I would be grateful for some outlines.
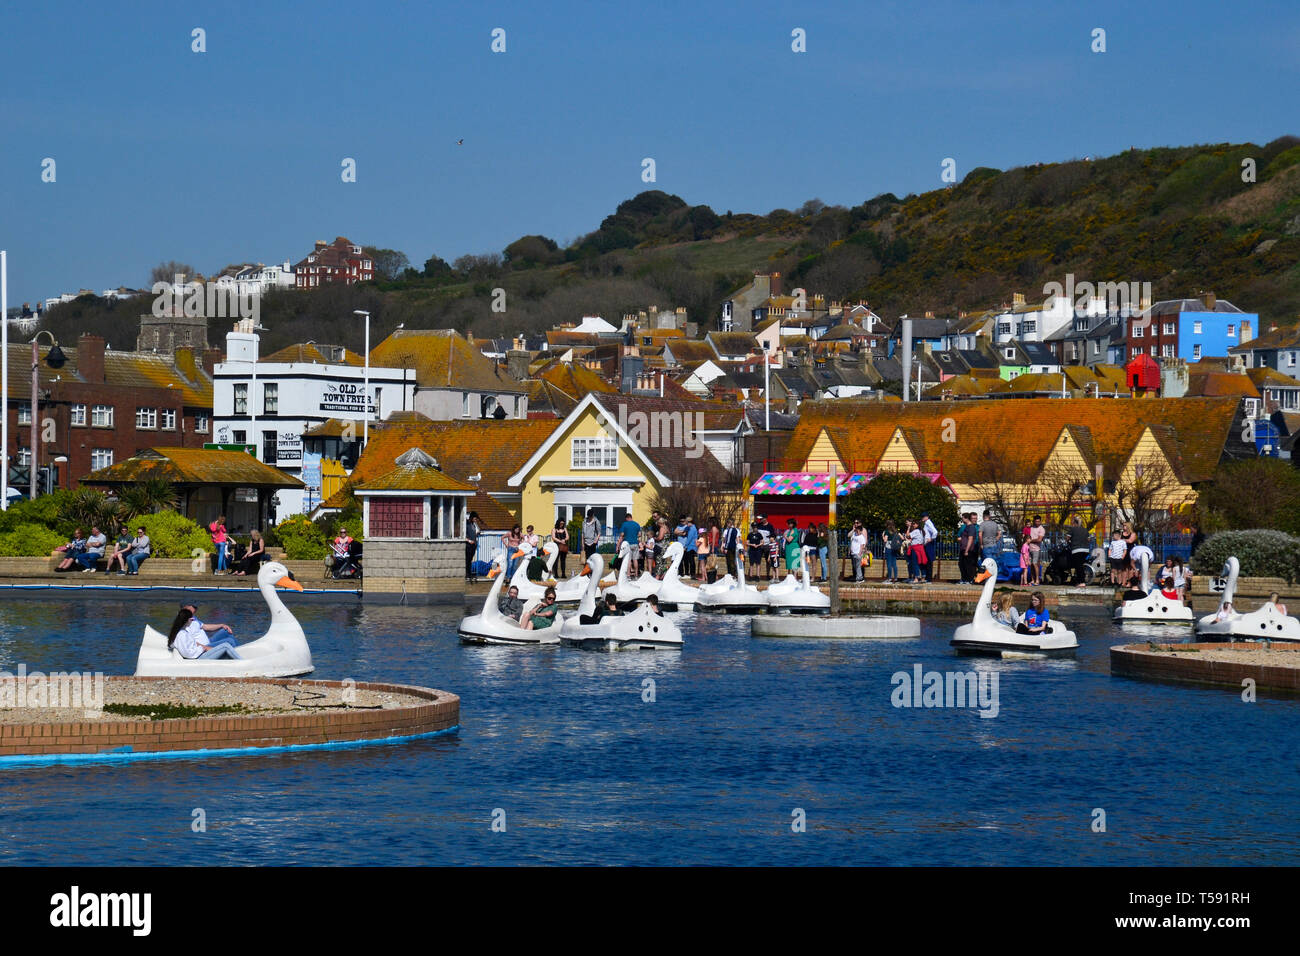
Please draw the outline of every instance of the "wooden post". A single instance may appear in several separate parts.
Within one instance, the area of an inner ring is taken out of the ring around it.
[[[839,614],[841,609],[839,590],[840,566],[838,544],[838,532],[832,528],[829,532],[828,551],[834,571],[830,576],[830,612],[834,615]]]

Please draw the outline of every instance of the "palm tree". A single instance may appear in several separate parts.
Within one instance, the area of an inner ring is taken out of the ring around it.
[[[128,520],[162,511],[174,510],[179,502],[179,496],[172,484],[163,478],[150,478],[140,482],[123,486],[117,495],[124,517]]]

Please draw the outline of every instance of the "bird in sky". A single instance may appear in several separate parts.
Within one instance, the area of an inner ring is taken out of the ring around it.
[[[464,141],[463,137],[457,141],[456,145],[463,145]]]

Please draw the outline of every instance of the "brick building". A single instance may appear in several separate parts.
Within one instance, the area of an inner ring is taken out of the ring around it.
[[[297,289],[313,288],[330,283],[338,283],[349,285],[374,279],[374,262],[360,247],[344,237],[337,237],[332,244],[317,240],[313,251],[293,267]]]
[[[106,350],[103,337],[82,334],[75,348],[63,347],[68,362],[59,369],[50,368],[45,361],[50,349],[42,345],[38,370],[38,469],[49,466],[53,473],[42,482],[42,488],[75,488],[87,474],[131,457],[143,449],[160,445],[197,448],[212,440],[213,368],[220,350],[177,349],[174,355]],[[31,346],[26,344],[9,346],[9,393],[8,398],[9,446],[6,450],[12,484],[16,469],[26,472],[31,460]],[[28,489],[24,481],[17,490]]]

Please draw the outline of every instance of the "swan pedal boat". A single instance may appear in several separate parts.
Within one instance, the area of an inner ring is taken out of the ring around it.
[[[146,625],[134,676],[157,676],[183,678],[214,677],[288,677],[310,673],[314,670],[309,646],[301,626],[276,593],[276,587],[303,591],[302,587],[281,562],[270,561],[262,564],[256,579],[258,587],[270,611],[272,624],[262,638],[235,646],[242,659],[185,659],[175,647],[168,649],[166,635]]]
[[[621,608],[629,608],[653,594],[658,596],[663,582],[648,571],[643,570],[635,580],[631,580],[627,574],[631,563],[627,558],[632,549],[625,540],[620,546],[619,554],[620,562],[615,584],[607,588],[607,593],[613,593]],[[680,548],[679,542],[673,542],[670,549],[675,546]],[[680,551],[677,559],[680,561]]]
[[[1022,634],[994,619],[990,610],[997,574],[997,563],[992,559],[985,559],[976,583],[983,582],[983,588],[972,622],[958,627],[950,641],[951,646],[960,653],[997,656],[1012,659],[1030,659],[1048,656],[1064,656],[1073,654],[1078,648],[1077,638],[1062,622],[1052,620],[1042,634]]]
[[[736,562],[737,576],[727,575],[712,584],[700,585],[696,602],[696,609],[725,613],[760,613],[766,609],[769,602],[768,593],[746,584],[744,576],[744,560],[738,552]]]
[[[598,650],[680,649],[684,642],[679,628],[671,621],[653,611],[645,602],[625,614],[607,616],[595,624],[581,624],[580,615],[594,615],[603,565],[603,556],[594,553],[587,563],[590,573],[588,589],[579,607],[578,614],[565,618],[560,631],[560,640],[565,645]]]
[[[559,644],[559,633],[565,617],[557,612],[555,622],[549,627],[535,630],[525,628],[499,611],[498,603],[505,577],[504,572],[507,556],[503,551],[493,561],[493,566],[489,573],[493,582],[480,613],[463,618],[458,626],[458,634],[463,644],[532,646]],[[525,602],[521,616],[540,602],[540,597]]]
[[[1151,587],[1148,557],[1144,553],[1140,560],[1141,573],[1140,588],[1137,592],[1126,590],[1122,604],[1115,609],[1113,617],[1116,622],[1146,622],[1188,625],[1193,623],[1194,618],[1191,608],[1185,605],[1180,599],[1172,600],[1164,596],[1158,587]]]
[[[551,574],[558,555],[558,546],[552,541],[548,541],[543,547],[545,558],[545,578],[543,582],[535,582],[527,576],[527,569],[532,557],[532,550],[517,550],[511,557],[523,558],[511,577],[508,586],[519,587],[519,597],[522,601],[541,600],[548,585],[556,589],[556,603],[578,603],[586,589],[586,582],[583,576],[587,571],[568,579],[556,581]],[[554,584],[546,584],[545,580],[551,580]]]
[[[684,557],[685,549],[681,542],[673,541],[664,554],[669,558],[669,563],[657,592],[658,599],[661,610],[692,610],[699,597],[699,588],[682,582],[679,575],[679,567]]]
[[[1194,633],[1227,637],[1230,641],[1237,640],[1300,641],[1300,620],[1280,613],[1272,602],[1266,602],[1260,609],[1247,613],[1234,612],[1231,617],[1223,621],[1217,620],[1217,612],[1204,616],[1196,622]],[[1221,572],[1224,584],[1220,605],[1232,602],[1239,573],[1239,560],[1234,556],[1229,556]]]
[[[782,581],[769,587],[766,592],[769,610],[781,613],[811,613],[815,614],[830,613],[830,597],[812,585],[809,570],[809,557],[814,549],[806,545],[800,551],[800,578],[796,579],[791,573]]]

